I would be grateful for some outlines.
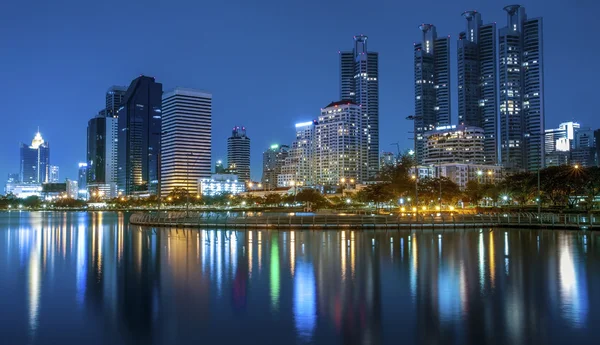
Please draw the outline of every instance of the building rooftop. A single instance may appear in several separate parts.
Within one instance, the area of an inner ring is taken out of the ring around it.
[[[324,108],[335,107],[340,106],[354,104],[352,105],[356,105],[358,104],[353,101],[348,99],[347,100],[343,100],[332,102]]]

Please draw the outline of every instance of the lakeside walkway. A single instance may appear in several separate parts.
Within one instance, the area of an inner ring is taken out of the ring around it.
[[[504,213],[479,215],[447,214],[419,214],[418,219],[413,215],[404,214],[394,215],[319,214],[272,214],[266,213],[258,215],[230,216],[219,214],[192,212],[164,212],[160,213],[136,213],[131,216],[129,222],[134,225],[153,227],[205,228],[282,229],[434,229],[443,229],[489,228],[493,227],[592,230],[600,229],[600,216],[596,215],[543,214],[539,217],[534,213]]]

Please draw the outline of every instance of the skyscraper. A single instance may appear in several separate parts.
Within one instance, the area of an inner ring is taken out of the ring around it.
[[[287,158],[281,169],[281,173],[277,178],[277,187],[285,187],[289,186],[291,181],[300,185],[309,186],[314,185],[313,162],[313,144],[317,120],[309,121],[295,124],[296,138],[292,144]]]
[[[49,168],[50,173],[49,182],[52,183],[57,183],[60,181],[59,172],[59,167],[55,165],[50,165],[50,170]]]
[[[79,190],[77,194],[78,194],[78,198],[85,199],[87,199],[87,182],[89,174],[88,171],[88,164],[84,162],[80,162],[78,165],[78,176],[77,185]]]
[[[495,23],[483,25],[480,14],[475,11],[466,11],[462,15],[467,21],[466,31],[460,33],[458,41],[458,121],[459,125],[481,127],[484,131],[484,164],[497,164],[497,119],[498,115],[497,98],[497,61],[496,57],[497,47],[496,27]]]
[[[49,182],[50,172],[50,154],[49,143],[44,141],[40,133],[37,132],[30,146],[21,142],[20,153],[20,182],[25,183],[40,184]]]
[[[112,86],[107,90],[106,94],[105,111],[105,115],[108,117],[115,117],[118,115],[118,111],[122,103],[126,93],[128,87],[122,86]]]
[[[423,24],[419,26],[422,33],[422,42],[414,44],[414,71],[415,93],[415,108],[414,121],[415,148],[418,162],[421,163],[424,151],[424,133],[433,130],[439,126],[446,126],[450,124],[451,116],[450,83],[450,54],[449,37],[438,38],[435,26],[431,24]]]
[[[350,100],[343,100],[331,103],[321,110],[318,122],[315,127],[313,149],[314,184],[325,186],[335,186],[340,184],[342,180],[361,182],[366,178],[363,174],[367,159],[361,152],[363,144],[362,123],[361,119],[363,115],[361,107]]]
[[[118,156],[118,111],[127,90],[127,87],[117,86],[112,86],[107,91],[105,95],[105,108],[99,112],[97,116],[88,121],[87,136],[87,156],[86,167],[87,175],[86,182],[82,184],[80,180],[77,187],[82,191],[89,187],[91,189],[109,191],[105,197],[117,197],[116,192]]]
[[[203,178],[209,178],[211,174],[211,145],[212,113],[212,94],[192,89],[182,88],[177,88],[165,93],[162,98],[162,125],[163,133],[162,137],[161,168],[161,192],[164,196],[169,193],[175,188],[184,188],[194,195],[198,195],[198,179]]]
[[[535,171],[543,167],[544,157],[544,100],[543,55],[542,18],[526,19],[525,8],[518,5],[511,5],[504,8],[507,13],[507,26],[499,30],[499,64],[500,132],[501,158],[502,164],[511,171],[523,170]]]
[[[227,157],[228,169],[234,170],[239,177],[240,181],[246,182],[250,181],[250,139],[246,134],[246,127],[235,126],[232,131],[232,136],[227,139]]]
[[[263,172],[261,181],[265,190],[272,190],[277,188],[278,175],[282,174],[282,168],[285,164],[287,158],[289,154],[289,145],[278,145],[273,145],[263,153]]]
[[[378,53],[367,50],[367,35],[354,36],[354,47],[352,51],[340,52],[340,99],[345,100],[351,100],[355,103],[361,106],[362,115],[361,119],[364,139],[365,143],[363,148],[367,164],[360,168],[364,170],[361,174],[366,177],[372,177],[378,172],[379,164],[379,90],[378,63]]]
[[[123,99],[118,112],[118,191],[126,195],[136,194],[141,195],[153,194],[157,192],[159,173],[159,156],[161,148],[162,118],[161,110],[162,98],[162,84],[156,82],[153,77],[141,76],[132,81]]]

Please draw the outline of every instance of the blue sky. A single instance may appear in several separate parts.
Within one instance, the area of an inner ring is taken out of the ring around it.
[[[506,23],[503,1],[451,1],[433,0],[426,2],[332,0],[182,1],[59,1],[11,1],[0,4],[0,99],[2,106],[0,136],[0,181],[19,168],[19,142],[30,142],[38,126],[51,147],[51,163],[61,166],[61,178],[76,178],[77,162],[86,160],[86,122],[104,106],[104,92],[112,85],[127,85],[140,74],[154,76],[167,90],[176,86],[204,89],[213,93],[213,160],[226,157],[226,139],[234,125],[245,125],[252,140],[252,178],[260,179],[262,151],[273,143],[292,143],[295,123],[316,118],[320,108],[339,97],[337,50],[351,49],[354,34],[369,35],[369,49],[380,52],[380,146],[382,150],[395,151],[391,143],[400,141],[403,148],[408,148],[411,124],[403,119],[414,110],[412,44],[420,39],[419,23],[435,23],[439,35],[452,35],[453,121],[457,119],[456,92],[456,38],[465,25],[460,13],[473,9],[482,13],[484,22],[497,22],[500,28]],[[523,2],[529,17],[544,17],[545,53],[546,123],[550,128],[565,120],[579,120],[583,125],[599,128],[600,122],[593,100],[598,69],[593,67],[599,53],[594,24],[600,4],[593,0],[532,0]]]

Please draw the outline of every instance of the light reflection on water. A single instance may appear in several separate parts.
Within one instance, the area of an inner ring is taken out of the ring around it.
[[[560,344],[565,342],[594,343],[600,333],[595,326],[600,320],[600,297],[593,293],[600,287],[598,233],[523,230],[479,231],[306,231],[240,230],[236,231],[129,228],[126,215],[110,213],[8,213],[0,215],[0,332],[8,344],[64,344],[203,343],[317,343],[396,344],[400,338],[404,343],[509,344],[541,343]]]

